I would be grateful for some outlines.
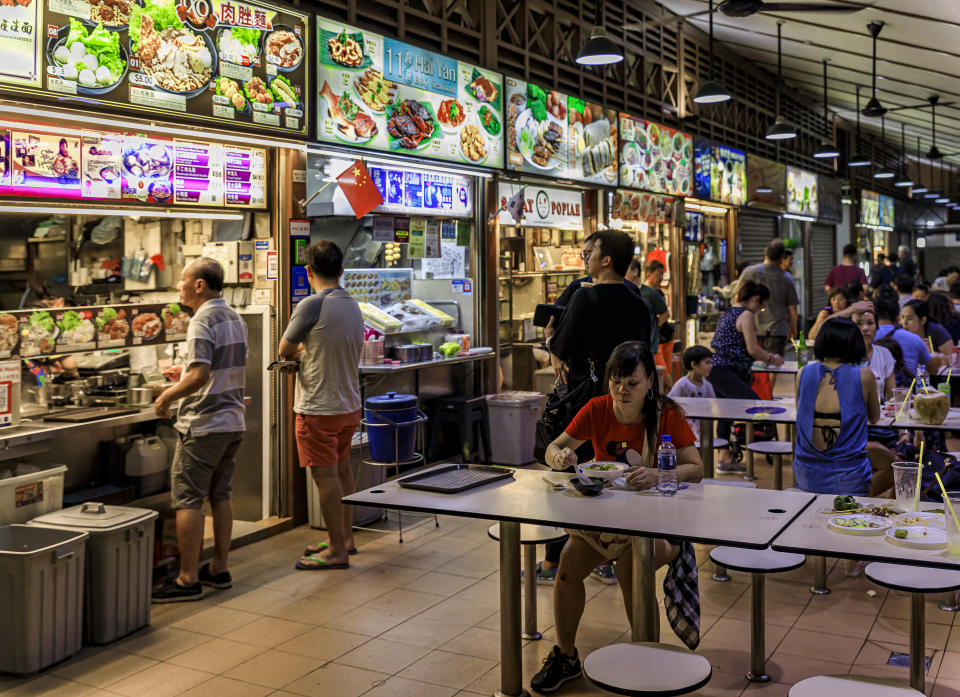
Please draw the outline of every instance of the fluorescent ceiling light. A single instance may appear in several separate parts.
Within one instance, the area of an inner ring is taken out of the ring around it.
[[[950,199],[947,197],[942,197],[935,199],[935,203],[941,204],[945,204],[950,202]]]
[[[756,193],[761,194],[766,194],[773,193],[773,191],[771,187],[767,186],[761,186],[756,189]]]
[[[822,141],[813,154],[813,157],[819,159],[827,159],[839,157],[840,153],[836,145],[827,141]]]
[[[782,216],[787,219],[802,221],[807,222],[814,222],[815,218],[810,216],[806,216],[788,213],[786,213]]]
[[[70,206],[63,207],[48,205],[8,205],[0,204],[0,213],[17,213],[60,214],[133,216],[147,218],[172,218],[235,221],[243,220],[243,213],[211,213],[191,210],[147,209],[119,207],[113,208]]]
[[[940,197],[940,193],[935,191],[930,191],[926,193],[922,196],[926,199],[936,199]]]
[[[912,187],[914,182],[907,176],[905,176],[898,179],[894,184],[894,186],[900,188]]]
[[[915,195],[924,193],[928,191],[928,189],[921,184],[920,186],[913,188],[912,193]]]
[[[847,163],[848,167],[863,167],[868,166],[872,164],[870,158],[864,155],[860,154],[854,154]]]
[[[873,178],[878,179],[891,179],[896,177],[896,173],[889,169],[883,168],[877,171],[873,174]]]
[[[589,37],[580,50],[575,60],[579,65],[598,66],[614,64],[624,60],[623,52],[606,34],[605,30],[598,26],[593,28]]]

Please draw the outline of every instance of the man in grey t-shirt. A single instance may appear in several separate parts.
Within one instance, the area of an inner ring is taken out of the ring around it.
[[[356,491],[350,464],[350,452],[353,434],[360,422],[361,410],[358,369],[364,338],[364,323],[357,301],[338,285],[343,271],[343,254],[336,244],[327,240],[308,246],[306,254],[308,280],[316,293],[301,301],[295,309],[279,344],[279,355],[285,359],[299,359],[294,408],[296,415],[296,439],[301,467],[308,467],[319,490],[320,505],[328,535],[328,541],[308,546],[296,567],[307,571],[349,568],[348,554],[356,552],[352,534],[352,508],[341,504],[341,498]]]
[[[796,338],[798,330],[798,298],[795,286],[780,266],[785,250],[783,240],[773,239],[766,248],[764,263],[751,266],[744,270],[740,278],[741,283],[750,280],[764,285],[770,290],[770,297],[757,319],[757,335],[765,350],[782,356],[788,339]]]

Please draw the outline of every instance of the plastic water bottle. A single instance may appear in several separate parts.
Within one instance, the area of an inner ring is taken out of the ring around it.
[[[658,490],[661,496],[675,496],[678,487],[677,474],[677,459],[676,450],[672,442],[670,435],[663,435],[662,440],[657,452],[658,470]]]
[[[926,389],[929,383],[929,376],[926,367],[922,364],[919,363],[916,371],[916,389],[918,392]]]

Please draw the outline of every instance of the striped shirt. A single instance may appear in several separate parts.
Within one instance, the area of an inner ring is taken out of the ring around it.
[[[245,416],[244,393],[246,376],[247,328],[240,316],[220,297],[206,301],[191,319],[187,332],[187,358],[185,362],[187,370],[194,364],[210,365],[210,379],[201,389],[181,401],[175,427],[179,432],[196,437],[216,433],[245,431]]]

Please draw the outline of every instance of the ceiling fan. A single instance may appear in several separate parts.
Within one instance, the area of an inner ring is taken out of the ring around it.
[[[716,5],[715,10],[729,17],[740,18],[748,17],[761,12],[819,12],[852,13],[865,9],[866,5],[854,5],[838,4],[830,2],[767,2],[763,0],[723,0]],[[687,15],[677,16],[646,22],[624,25],[625,30],[641,30],[681,20],[687,20],[701,16],[711,14],[710,10],[705,10]]]

